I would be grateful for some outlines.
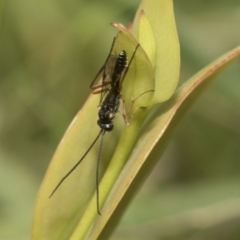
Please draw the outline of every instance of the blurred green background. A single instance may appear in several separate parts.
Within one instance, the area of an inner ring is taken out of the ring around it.
[[[126,25],[133,19],[139,0],[97,0],[74,0],[26,1],[8,0],[0,3],[2,14],[1,20],[0,55],[0,187],[0,240],[24,240],[30,238],[31,217],[37,192],[50,160],[67,127],[90,93],[89,84],[105,59],[116,31],[110,26],[110,22],[120,22]],[[240,59],[225,71],[209,88],[192,108],[180,125],[163,157],[129,208],[119,227],[111,239],[162,239],[166,240],[185,239],[195,240],[206,239],[240,239],[240,91]],[[177,26],[180,40],[182,59],[180,84],[219,56],[240,44],[240,2],[236,0],[220,1],[215,0],[209,1],[183,0],[174,2]]]

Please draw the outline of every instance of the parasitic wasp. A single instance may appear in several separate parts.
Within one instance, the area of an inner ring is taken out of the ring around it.
[[[99,132],[95,139],[80,159],[71,169],[59,182],[54,189],[49,197],[50,198],[56,191],[64,181],[78,166],[81,163],[100,137],[101,136],[96,165],[96,195],[97,211],[99,215],[101,215],[100,211],[99,196],[99,170],[100,156],[102,151],[103,139],[106,132],[112,131],[114,127],[113,120],[118,112],[120,104],[120,100],[122,99],[124,105],[124,99],[121,97],[122,85],[133,59],[140,44],[137,44],[129,61],[125,50],[121,50],[118,55],[112,53],[114,47],[115,39],[114,37],[110,52],[105,62],[96,75],[92,82],[90,87],[94,95],[95,94],[100,93],[100,100],[98,114],[98,119],[97,123],[100,128]],[[126,123],[128,123],[127,119],[125,114],[123,112],[123,117]],[[102,81],[96,83],[99,78],[102,73]],[[125,106],[122,107],[125,109]]]

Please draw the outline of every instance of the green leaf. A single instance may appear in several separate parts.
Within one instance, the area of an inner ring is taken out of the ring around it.
[[[70,125],[61,142],[51,162],[38,194],[34,215],[32,237],[34,239],[69,239],[73,232],[72,238],[83,236],[97,217],[95,189],[95,175],[96,163],[99,145],[97,144],[93,147],[79,167],[71,174],[51,198],[49,197],[53,190],[62,178],[63,178],[85,153],[96,137],[100,130],[97,124],[97,107],[99,103],[99,95],[92,95]],[[132,64],[124,81],[123,94],[126,99],[126,103],[131,103],[131,99],[139,96],[145,89],[150,90],[154,88],[153,73],[152,66],[148,59],[144,50],[139,46]],[[103,176],[108,180],[100,186],[100,206],[104,202],[110,190],[126,161],[144,118],[143,114],[147,110],[138,112],[138,121],[134,121],[132,125],[126,129],[124,144],[120,144],[120,150],[115,152],[118,159],[112,170],[108,171]],[[113,52],[119,53],[124,48],[130,57],[138,43],[124,27],[117,26],[120,31],[117,36],[115,42]],[[108,138],[107,134],[105,135],[103,148],[106,153],[101,159],[110,159],[117,144],[124,125],[121,116],[115,122],[115,129]],[[153,93],[151,92],[142,97],[134,105],[135,109],[139,106],[145,106],[151,100]],[[101,164],[103,173],[109,162]],[[80,224],[80,231],[75,229],[77,224]],[[147,82],[142,80],[148,79]]]
[[[156,55],[156,44],[151,26],[145,14],[144,10],[140,11],[138,30],[138,40],[141,45],[147,54],[153,66],[155,67]]]
[[[54,188],[62,178],[76,163],[87,150],[96,137],[100,130],[96,123],[97,121],[97,107],[99,103],[99,96],[95,95],[91,96],[71,124],[64,136],[51,162],[38,194],[33,221],[32,239],[42,239],[46,240],[63,239],[83,239],[89,234],[97,237],[116,208],[116,204],[120,201],[119,195],[115,195],[118,198],[110,197],[111,201],[107,200],[113,186],[118,180],[120,174],[128,161],[128,158],[132,151],[136,153],[133,149],[138,137],[140,129],[154,102],[159,101],[159,95],[166,87],[159,88],[157,82],[160,81],[159,74],[156,74],[163,65],[159,64],[158,39],[155,39],[156,47],[156,62],[154,72],[153,67],[154,58],[151,53],[153,48],[146,47],[145,40],[141,40],[141,45],[137,51],[136,56],[123,83],[123,96],[126,100],[127,104],[131,104],[131,98],[136,98],[141,94],[149,90],[155,89],[153,101],[151,92],[146,93],[137,100],[134,106],[137,111],[131,125],[127,127],[123,125],[123,120],[119,116],[115,122],[115,130],[105,136],[103,144],[103,152],[106,154],[101,157],[102,171],[103,175],[100,186],[100,202],[102,217],[97,215],[96,207],[95,184],[95,168],[99,145],[96,144],[81,164],[64,182],[61,186],[51,198],[49,197]],[[120,32],[116,38],[116,45],[113,51],[127,50],[129,57],[136,47],[137,41],[131,36],[129,32],[119,26]],[[155,7],[164,7],[161,11],[167,11],[168,18],[165,19],[171,27],[168,32],[175,32],[170,36],[175,36],[177,30],[171,25],[174,21],[171,4],[159,5]],[[143,26],[150,31],[149,27],[156,32],[156,25],[152,28],[152,23],[149,17],[148,3],[143,9],[146,14],[146,18],[139,26],[139,32]],[[174,76],[178,76],[179,66],[179,62],[175,61],[178,65],[174,64],[164,72],[160,77],[172,81],[167,77],[173,73],[173,68],[177,67]],[[168,38],[162,38],[160,43],[167,47],[170,42]],[[163,52],[161,53],[166,57],[179,59],[179,56],[167,55]],[[172,43],[170,45],[174,50],[178,49],[178,43],[174,40],[175,48]],[[155,8],[152,8],[153,14],[160,14]],[[166,22],[159,22],[158,26],[165,26]],[[93,226],[96,221],[98,229]],[[177,55],[180,51],[172,51]],[[142,152],[142,156],[146,156],[146,152]],[[142,109],[138,108],[143,106],[148,106]],[[125,185],[125,192],[129,185]],[[112,158],[108,166],[108,161],[111,157]],[[166,27],[161,27],[165,31]],[[149,20],[149,24],[145,22]]]
[[[49,197],[55,187],[60,180],[75,164],[85,152],[95,138],[100,128],[96,125],[97,118],[96,114],[99,97],[93,94],[88,100],[72,122],[59,145],[50,164],[39,191],[35,208],[34,216],[33,220],[32,239],[44,239],[48,240],[61,239],[68,239],[75,227],[79,219],[83,214],[85,208],[89,200],[92,196],[95,188],[94,174],[97,146],[94,147],[85,160],[81,163],[81,167],[71,174],[54,195],[50,199]]]
[[[156,47],[155,45],[156,50],[154,59],[155,63],[154,65],[155,69],[155,91],[153,101],[154,103],[163,102],[169,99],[172,95],[175,90],[178,83],[179,78],[180,60],[180,51],[174,16],[173,9],[173,5],[172,1],[166,0],[143,0],[140,5],[136,14],[132,30],[133,35],[138,39],[141,45],[145,46],[145,42],[151,41],[151,45],[153,45],[151,36],[153,34],[155,41]],[[152,34],[149,35],[150,29],[144,35],[143,31],[146,30],[146,24],[143,26],[141,18],[143,17],[143,13],[148,22],[151,27]],[[147,52],[149,56],[149,59],[153,59],[152,54]],[[150,35],[150,39],[148,36]]]
[[[190,107],[197,99],[206,88],[227,65],[240,56],[240,47],[238,47],[223,56],[206,67],[190,79],[182,86],[178,90],[169,101],[161,105],[158,109],[153,119],[147,126],[145,130],[141,135],[128,160],[128,161],[113,188],[110,195],[105,204],[110,209],[116,208],[111,218],[109,219],[104,216],[97,221],[92,231],[92,235],[90,235],[90,239],[95,239],[99,234],[101,239],[106,239],[111,234],[128,204],[145,179],[159,160],[171,138],[172,134],[184,115]],[[159,146],[154,151],[154,157],[147,158],[153,149],[157,142]]]

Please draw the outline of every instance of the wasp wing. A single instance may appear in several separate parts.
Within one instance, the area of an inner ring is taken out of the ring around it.
[[[111,88],[111,77],[116,61],[116,55],[112,53],[115,41],[115,37],[113,40],[113,41],[109,54],[103,65],[98,72],[94,78],[90,86],[90,87],[93,91],[94,94],[101,93],[99,105],[101,104],[105,96],[109,91]],[[101,75],[102,78],[101,82],[97,82]]]

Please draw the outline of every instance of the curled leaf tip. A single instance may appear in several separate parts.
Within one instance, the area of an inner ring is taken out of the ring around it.
[[[119,23],[111,23],[111,25],[121,31],[122,30],[127,30],[123,24]]]
[[[112,22],[114,23],[110,23],[113,27],[117,27],[118,23],[116,23]]]

